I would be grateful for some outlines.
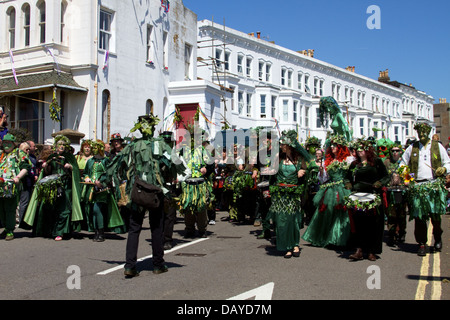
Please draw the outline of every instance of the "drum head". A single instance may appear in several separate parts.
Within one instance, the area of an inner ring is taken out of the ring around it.
[[[261,182],[257,184],[258,188],[264,188],[269,186],[269,181],[264,181],[262,182]]]
[[[368,202],[373,201],[376,199],[376,195],[371,193],[354,193],[349,196],[349,198],[352,200],[362,202]]]
[[[63,175],[61,174],[53,174],[48,176],[47,176],[41,179],[36,183],[40,184],[44,184],[50,181],[56,180],[60,178]]]

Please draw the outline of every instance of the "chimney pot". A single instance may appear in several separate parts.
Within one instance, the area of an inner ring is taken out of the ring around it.
[[[261,33],[259,30],[257,33],[257,38],[260,39],[261,37]]]

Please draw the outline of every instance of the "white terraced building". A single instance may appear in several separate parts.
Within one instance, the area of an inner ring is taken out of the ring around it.
[[[314,50],[293,51],[262,39],[259,32],[248,34],[206,20],[198,21],[198,76],[233,90],[232,97],[225,99],[226,119],[234,128],[247,128],[259,126],[273,127],[277,121],[281,131],[287,129],[298,129],[300,141],[304,141],[309,136],[316,136],[324,141],[328,128],[321,127],[318,118],[318,109],[320,97],[332,95],[340,105],[345,117],[348,121],[355,137],[378,135],[381,139],[382,132],[373,132],[373,128],[383,129],[386,137],[404,143],[416,134],[412,128],[417,118],[426,121],[433,125],[433,98],[411,86],[390,81],[387,70],[380,73],[378,81],[355,73],[355,67],[341,68],[314,58]]]
[[[299,128],[300,140],[304,141],[309,135],[324,138],[327,130],[318,126],[317,111],[320,96],[333,96],[339,101],[355,135],[372,135],[373,126],[384,130],[389,139],[403,141],[415,135],[412,125],[418,117],[432,122],[433,116],[432,98],[410,86],[394,82],[388,84],[359,75],[351,68],[344,69],[313,58],[313,51],[297,52],[245,33],[207,21],[197,21],[197,15],[184,6],[182,0],[171,0],[169,9],[166,1],[154,0],[139,1],[107,0],[0,0],[0,104],[9,116],[9,127],[25,127],[31,132],[36,142],[41,143],[52,138],[52,134],[62,129],[73,129],[85,134],[85,138],[109,140],[110,134],[117,132],[126,137],[138,116],[151,111],[163,120],[157,127],[158,131],[175,129],[173,114],[177,107],[186,123],[191,121],[198,108],[202,111],[200,126],[208,130],[213,137],[227,121],[233,128],[272,127],[277,120],[281,130]],[[49,107],[54,95],[61,109],[60,122],[51,121]],[[384,73],[380,80],[386,81]]]

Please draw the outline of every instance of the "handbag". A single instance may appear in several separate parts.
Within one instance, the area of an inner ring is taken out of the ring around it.
[[[145,182],[136,177],[134,183],[132,187],[131,196],[131,201],[136,204],[145,208],[150,209],[159,207],[161,202],[163,192],[161,188],[155,185],[152,185]]]

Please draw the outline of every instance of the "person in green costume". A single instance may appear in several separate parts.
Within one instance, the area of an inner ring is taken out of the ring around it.
[[[350,236],[350,223],[348,213],[344,204],[345,198],[352,192],[345,188],[346,179],[345,179],[351,163],[355,160],[351,155],[347,145],[348,143],[343,136],[337,135],[333,135],[329,138],[331,143],[326,152],[324,167],[319,173],[319,179],[322,183],[317,193],[312,200],[313,205],[316,209],[308,228],[301,238],[309,242],[314,246],[323,247],[330,245],[340,247],[346,246]]]
[[[19,203],[19,199],[22,188],[21,179],[28,174],[28,170],[31,169],[32,165],[26,153],[16,147],[16,139],[12,134],[8,133],[3,137],[3,150],[0,157],[0,222],[5,228],[1,235],[5,240],[9,241],[14,239],[14,233],[16,222],[16,209]]]
[[[177,167],[173,162],[171,157],[172,151],[162,137],[153,138],[155,126],[159,123],[159,118],[151,115],[139,116],[138,121],[130,132],[140,131],[142,137],[133,140],[115,157],[102,176],[94,184],[99,188],[104,188],[111,184],[116,196],[120,196],[119,186],[123,181],[127,181],[125,190],[128,195],[128,204],[121,210],[128,209],[130,219],[129,223],[126,250],[126,260],[124,274],[127,278],[138,276],[139,272],[136,267],[139,239],[145,214],[148,211],[152,239],[153,263],[153,273],[158,274],[169,271],[164,260],[163,237],[164,218],[163,205],[163,198],[169,191],[166,187],[164,177],[170,173],[176,178]],[[147,183],[160,187],[165,195],[160,195],[160,204],[159,208],[146,209],[131,201],[131,192],[136,177]]]
[[[183,150],[183,158],[187,166],[190,170],[190,177],[181,183],[182,193],[180,197],[181,211],[184,216],[185,222],[185,238],[195,237],[195,226],[197,226],[198,236],[204,238],[207,236],[207,229],[208,221],[207,210],[214,201],[214,197],[212,187],[211,175],[214,170],[214,163],[212,160],[212,156],[207,148],[209,141],[204,132],[194,132],[194,136],[189,140],[184,142],[187,144]]]
[[[450,171],[450,159],[444,147],[437,141],[430,141],[431,126],[426,123],[417,123],[414,127],[418,134],[419,140],[410,145],[404,152],[400,165],[408,166],[411,172],[414,176],[414,183],[409,185],[409,190],[410,220],[415,220],[415,227],[414,234],[419,246],[418,253],[419,256],[426,256],[427,248],[427,223],[430,219],[433,226],[433,234],[435,242],[434,247],[435,251],[441,251],[442,247],[442,237],[441,216],[445,214],[446,192],[443,179],[444,175]]]
[[[74,231],[80,231],[83,218],[80,203],[81,190],[80,179],[80,173],[77,162],[72,152],[70,141],[66,136],[60,135],[55,137],[53,148],[53,152],[42,165],[42,169],[36,186],[31,198],[30,203],[25,214],[24,221],[27,225],[33,228],[33,235],[43,237],[52,237],[57,241],[62,240],[64,236],[68,236]],[[51,179],[47,183],[43,183],[43,178]]]
[[[94,186],[94,182],[99,179],[102,174],[105,173],[110,162],[109,158],[104,156],[104,143],[100,140],[91,142],[91,146],[93,155],[86,163],[84,171],[83,179],[85,183],[83,187],[82,194],[83,202],[87,204],[86,211],[86,218],[88,227],[88,231],[95,231],[93,242],[103,242],[105,239],[104,233],[105,229],[112,232],[121,233],[125,232],[124,223],[120,214],[115,198],[108,188],[104,189],[99,189]]]
[[[272,219],[275,225],[276,241],[277,250],[286,252],[284,258],[300,257],[300,230],[302,226],[302,219],[301,198],[304,188],[308,185],[309,181],[306,177],[311,175],[317,167],[314,161],[314,157],[307,152],[298,142],[297,137],[297,133],[294,129],[287,131],[283,131],[280,141],[279,168],[275,178],[275,183],[270,186],[270,193],[272,202],[268,214],[268,219]]]
[[[386,209],[388,232],[388,239],[387,243],[389,246],[393,246],[395,242],[402,243],[405,241],[407,222],[407,190],[404,184],[404,180],[398,171],[399,171],[400,160],[403,152],[402,147],[400,142],[397,141],[391,145],[389,149],[389,156],[383,161],[385,166],[388,171],[390,178],[387,187],[387,192],[388,206]]]
[[[346,141],[352,141],[352,132],[349,127],[348,123],[345,119],[339,105],[333,97],[321,97],[319,104],[319,119],[322,125],[326,123],[328,115],[331,119],[331,122],[330,126],[334,133],[334,134],[338,134],[344,137]],[[327,147],[327,142],[325,142],[325,147]]]
[[[356,148],[357,156],[355,161],[351,164],[346,177],[349,182],[346,186],[356,193],[369,194],[374,200],[367,202],[361,201],[361,199],[353,200],[349,196],[346,200],[345,204],[349,210],[351,229],[354,240],[351,240],[356,248],[356,252],[348,257],[353,260],[362,260],[367,252],[369,261],[376,261],[377,254],[381,254],[384,226],[384,215],[381,198],[382,186],[387,184],[389,177],[387,170],[382,161],[377,155],[375,149],[370,141],[363,138],[357,139]]]

